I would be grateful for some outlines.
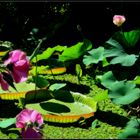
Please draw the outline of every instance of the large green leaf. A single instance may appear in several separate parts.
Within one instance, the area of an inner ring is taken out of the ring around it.
[[[81,117],[84,118],[88,118],[94,115],[94,111],[95,113],[97,109],[97,102],[95,101],[91,98],[76,92],[71,92],[59,90],[58,92],[52,92],[53,96],[52,97],[54,98],[49,99],[44,102],[31,104],[27,104],[26,107],[27,108],[31,108],[39,111],[44,116],[44,120],[52,122],[65,123],[75,122],[79,120]]]
[[[82,42],[78,42],[77,44],[70,47],[66,48],[63,52],[59,57],[59,60],[62,61],[67,61],[77,59],[84,54],[84,53],[92,48],[92,44],[88,39],[84,39],[84,41]]]
[[[110,71],[106,73],[101,77],[101,84],[105,87],[109,89],[111,88],[111,85],[117,81],[115,77],[113,75],[112,71]]]
[[[1,121],[0,122],[0,128],[6,128],[12,125],[13,124],[15,124],[16,120],[16,118],[7,118],[9,119],[5,119]]]
[[[55,51],[62,52],[66,47],[67,46],[62,46],[58,45],[52,48],[48,47],[50,48],[48,48],[44,51],[43,52],[42,54],[38,54],[37,57],[37,61],[38,61],[50,58]],[[34,62],[36,62],[36,58],[34,57],[32,60],[32,62],[36,63]]]
[[[110,98],[111,98],[114,103],[124,105],[129,104],[140,98],[140,89],[135,87],[137,86],[131,81],[117,81],[113,75],[111,71],[110,71],[106,73],[102,76],[101,80],[101,84],[107,88],[109,89],[109,93],[108,93]]]
[[[126,105],[131,103],[140,98],[140,90],[139,88],[135,88],[135,84],[130,83],[130,82],[121,81],[117,83],[116,83],[111,86],[111,91],[109,91],[109,97],[112,98],[112,101],[117,104]]]
[[[5,91],[1,89],[1,87],[0,87],[0,93],[10,93],[11,92],[12,93],[12,92],[14,93],[17,92],[18,93],[18,92],[30,91],[30,90],[35,90],[35,84],[34,83],[27,83],[27,82],[17,83],[17,84],[15,83],[15,87],[16,87],[17,91],[11,87],[9,87],[9,91]],[[19,91],[17,92],[17,91]]]
[[[134,47],[135,47],[135,46],[139,40],[140,38],[140,29],[135,29],[137,30],[134,30],[126,32],[116,32],[113,36],[113,38],[123,45],[125,45],[125,47],[132,47],[130,48]]]
[[[84,55],[83,63],[86,65],[95,64],[99,63],[98,62],[103,60],[104,48],[102,47],[100,47],[96,49],[93,49],[87,53],[89,53],[89,55]]]
[[[136,45],[136,44],[140,38],[140,30],[139,29],[137,30],[133,30],[128,32],[124,32],[125,39],[127,40],[128,44],[128,45],[132,47]]]
[[[140,138],[140,119],[134,119],[130,120],[127,124],[126,129],[125,127],[124,132],[122,132],[119,136],[119,138],[123,139],[126,138]]]
[[[111,38],[112,39],[109,39],[106,43],[108,46],[109,47],[104,50],[104,57],[113,57],[111,61],[110,60],[110,64],[119,64],[119,63],[123,66],[131,66],[135,64],[135,60],[136,61],[138,56],[134,54],[127,54],[124,49],[120,44],[120,43],[115,40]]]
[[[45,78],[43,76],[37,75],[39,76],[33,76],[31,80],[30,81],[35,83],[37,87],[42,88],[44,88],[48,86],[49,85],[49,81]]]

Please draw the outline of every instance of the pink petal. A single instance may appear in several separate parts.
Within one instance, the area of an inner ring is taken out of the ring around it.
[[[34,124],[36,122],[40,125],[44,124],[43,123],[43,119],[41,115],[41,114],[34,110],[33,111],[31,115],[31,120]]]
[[[9,84],[4,80],[2,75],[0,73],[0,83],[3,90],[8,90],[9,86]]]
[[[25,128],[25,124],[21,122],[17,121],[16,126],[18,128]]]
[[[23,82],[27,80],[28,73],[18,71],[14,69],[12,73],[13,77],[15,82],[18,83]]]
[[[40,113],[39,114],[36,110],[30,109],[25,109],[21,111],[16,117],[16,127],[21,128],[25,128],[26,124],[26,123],[31,122],[34,124],[36,122],[38,122],[40,126],[43,124],[43,119]]]
[[[25,59],[26,57],[25,53],[20,50],[15,50],[11,52],[10,53],[10,57],[8,58],[11,58],[11,62],[14,63],[22,59]]]

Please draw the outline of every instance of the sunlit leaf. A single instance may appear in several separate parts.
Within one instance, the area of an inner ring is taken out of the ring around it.
[[[79,78],[82,76],[82,69],[80,65],[81,64],[76,64],[76,73]]]
[[[134,80],[133,81],[134,83],[140,85],[140,76],[136,76]]]
[[[9,119],[5,119],[1,121],[0,122],[0,128],[6,128],[12,125],[13,124],[15,124],[16,120],[16,118],[7,118]]]
[[[106,60],[108,59],[104,58],[103,58],[102,62],[102,66],[105,67],[111,64]]]
[[[67,69],[65,68],[67,67],[59,67],[53,68],[49,68],[49,66],[37,66],[37,73],[39,74],[46,75],[47,74],[52,75],[53,74],[54,75],[61,74],[65,73]],[[30,75],[36,75],[36,67],[35,66],[29,71]]]
[[[84,39],[84,41],[82,42],[78,42],[77,44],[70,47],[66,48],[63,52],[59,57],[59,60],[62,61],[67,61],[77,59],[84,54],[84,53],[92,48],[92,44],[88,39]]]
[[[64,87],[65,86],[67,85],[64,83],[56,83],[52,85],[48,88],[52,91],[57,90],[58,90]]]
[[[93,98],[93,100],[98,102],[104,100],[108,99],[109,98],[108,95],[108,90],[105,90],[104,92],[96,94]]]
[[[41,65],[43,66],[37,66],[37,73],[39,74],[45,71],[49,68],[49,66],[45,66]],[[34,65],[31,70],[29,72],[30,75],[36,75],[36,67]]]
[[[9,92],[10,93],[10,92],[16,93],[16,92],[18,93],[18,92],[29,91],[29,90],[34,90],[35,89],[35,84],[34,83],[27,83],[27,82],[15,83],[15,87],[16,87],[17,91],[15,91],[15,89],[12,88],[12,87],[9,87],[9,90],[8,91],[3,91],[0,86],[0,93],[8,93]],[[19,91],[17,92],[17,91]]]
[[[55,51],[62,52],[66,47],[67,46],[62,46],[58,45],[52,48],[48,47],[44,52],[43,50],[43,53],[37,55],[37,61],[49,59],[47,58],[50,58]],[[34,62],[36,62],[36,58],[34,57],[32,60],[32,62],[36,63]]]

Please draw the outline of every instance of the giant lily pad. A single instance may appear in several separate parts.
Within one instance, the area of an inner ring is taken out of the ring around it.
[[[37,66],[37,73],[40,74],[44,75],[47,74],[51,75],[51,74],[55,75],[60,74],[62,74],[66,72],[66,67],[59,67],[50,69],[49,70],[47,66]],[[36,67],[35,66],[30,70],[29,74],[30,72],[30,75],[36,75]]]
[[[26,105],[25,107],[34,109],[38,111],[43,115],[44,119],[45,120],[51,122],[66,123],[70,123],[78,121],[81,118],[89,118],[93,116],[96,111],[97,107],[97,102],[93,100],[93,98],[88,97],[79,93],[71,92],[59,89],[60,90],[53,90],[53,91],[46,89],[40,89],[34,90],[35,86],[35,84],[31,83],[22,83],[21,85],[19,84],[17,89],[20,89],[20,91],[16,92],[12,90],[15,90],[11,88],[11,93],[1,93],[0,95],[0,99],[5,100],[17,100],[21,98],[24,98]]]
[[[71,92],[66,92],[61,90],[57,92],[52,92],[52,98],[49,99],[45,101],[38,103],[34,103],[28,104],[27,103],[26,108],[34,109],[38,111],[43,115],[44,119],[45,120],[49,122],[66,123],[72,123],[77,121],[81,118],[85,118],[86,119],[92,117],[96,111],[97,107],[97,102],[95,101],[91,98],[86,96],[79,93]]]

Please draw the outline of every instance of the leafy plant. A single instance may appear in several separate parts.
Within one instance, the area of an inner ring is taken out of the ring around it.
[[[59,60],[65,62],[65,61],[74,60],[80,58],[84,53],[92,48],[92,42],[91,44],[90,40],[86,39],[84,39],[83,42],[79,42],[75,45],[72,46],[65,49],[64,50],[60,56],[59,55]]]
[[[90,54],[88,55],[84,55],[83,62],[86,65],[94,64],[98,64],[100,60],[105,62],[105,58],[110,58],[109,64],[121,64],[123,66],[133,66],[138,59],[139,55],[139,52],[135,52],[135,46],[138,41],[139,41],[140,37],[140,30],[131,30],[133,31],[125,32],[119,32],[115,33],[112,37],[101,46],[88,52]],[[130,48],[133,53],[131,55],[131,52],[127,52],[128,47]]]
[[[121,139],[128,138],[140,138],[140,119],[136,119],[134,118],[130,120],[127,124],[124,131],[119,135],[120,140]]]
[[[109,89],[109,93],[108,91],[109,96],[112,100],[114,103],[122,105],[126,105],[132,103],[138,99],[140,98],[140,89],[138,88],[136,88],[136,86],[133,82],[124,80],[122,81],[117,81],[113,75],[114,74],[110,71],[106,73],[102,76],[101,80],[101,84],[105,87]]]
[[[45,60],[51,57],[52,55],[55,51],[62,52],[66,47],[67,46],[62,46],[58,45],[52,48],[48,47],[45,51],[44,50],[42,54],[38,54],[37,57],[37,61],[44,60]],[[32,62],[36,63],[34,62],[36,62],[36,58],[34,57],[32,60]]]
[[[7,118],[9,119],[5,119],[1,121],[0,122],[0,128],[6,128],[14,124],[15,124],[16,120],[16,118]]]

